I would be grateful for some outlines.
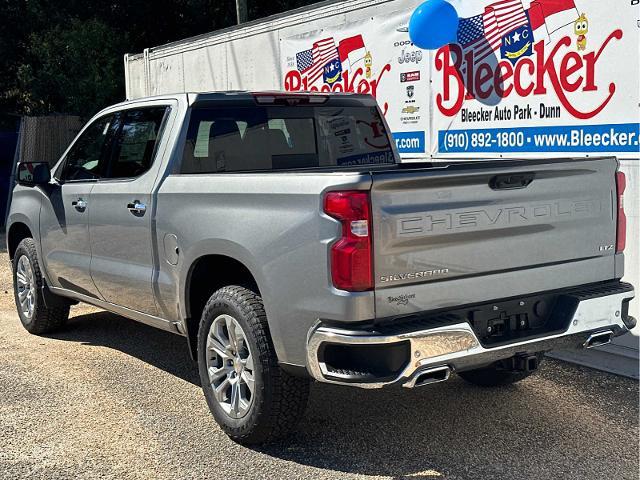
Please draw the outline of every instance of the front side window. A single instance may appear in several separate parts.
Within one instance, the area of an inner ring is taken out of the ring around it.
[[[209,173],[278,170],[336,166],[367,165],[386,163],[395,163],[392,147],[377,108],[364,106],[282,106],[228,107],[205,107],[192,109],[181,169],[181,173]]]
[[[159,107],[130,110],[121,112],[121,125],[113,143],[113,153],[106,172],[103,178],[132,178],[141,175],[151,167],[159,138],[162,124],[167,107]]]
[[[114,124],[115,115],[108,115],[98,119],[88,126],[71,148],[67,154],[64,161],[60,179],[64,181],[71,181],[94,180],[101,177],[101,173],[109,154]]]

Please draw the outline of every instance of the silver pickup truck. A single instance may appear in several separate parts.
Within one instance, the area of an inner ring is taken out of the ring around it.
[[[172,95],[126,102],[103,110],[86,125],[52,170],[46,163],[19,164],[8,222],[7,246],[13,265],[16,306],[25,329],[39,335],[63,326],[69,315],[69,306],[78,300],[183,336],[198,366],[204,394],[214,417],[228,435],[242,443],[262,443],[290,433],[305,409],[310,380],[367,388],[398,386],[412,388],[447,380],[453,371],[474,385],[495,386],[518,381],[536,370],[544,352],[557,348],[588,348],[606,343],[636,325],[627,310],[635,291],[622,281],[625,220],[622,202],[625,180],[614,158],[431,163],[401,163],[386,123],[373,97],[352,94],[294,94],[232,92]]]

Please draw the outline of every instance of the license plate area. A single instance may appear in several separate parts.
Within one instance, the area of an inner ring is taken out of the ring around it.
[[[376,330],[382,335],[396,335],[459,324],[465,322],[470,325],[481,344],[486,348],[492,348],[523,340],[532,339],[565,332],[573,319],[580,302],[595,298],[633,291],[633,286],[613,279],[612,281],[589,284],[560,290],[541,292],[521,297],[514,297],[487,302],[412,314],[399,317],[389,317],[380,319],[374,323]],[[621,313],[623,321],[628,317],[628,309],[624,304]]]
[[[579,302],[572,296],[560,294],[546,294],[501,301],[474,307],[466,312],[467,319],[483,346],[490,347],[530,338],[540,335],[548,335],[566,330]]]

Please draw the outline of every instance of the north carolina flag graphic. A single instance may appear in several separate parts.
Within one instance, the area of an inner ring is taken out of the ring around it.
[[[531,26],[534,31],[544,26],[549,37],[553,33],[561,28],[574,22],[579,16],[578,10],[573,0],[533,0],[528,11],[529,19]]]
[[[342,70],[345,71],[349,70],[358,62],[364,59],[366,52],[364,41],[361,35],[351,36],[340,41],[338,45],[338,52],[340,60],[342,63]]]

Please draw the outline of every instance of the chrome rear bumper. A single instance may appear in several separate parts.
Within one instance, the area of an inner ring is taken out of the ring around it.
[[[621,312],[624,301],[633,298],[634,292],[628,289],[623,292],[580,300],[568,328],[562,333],[539,337],[493,347],[484,347],[467,322],[391,335],[383,335],[375,331],[354,330],[318,325],[311,330],[308,337],[307,354],[307,366],[311,375],[318,381],[367,388],[380,388],[387,385],[398,384],[411,388],[415,386],[448,379],[450,371],[460,371],[478,368],[519,355],[525,355],[557,349],[587,348],[605,343],[612,337],[628,331]],[[327,366],[320,354],[322,348],[328,345],[383,345],[402,343],[409,343],[408,358],[401,372],[393,378],[376,379],[369,378],[364,381],[351,372],[338,371]],[[417,382],[418,377],[434,381]]]

